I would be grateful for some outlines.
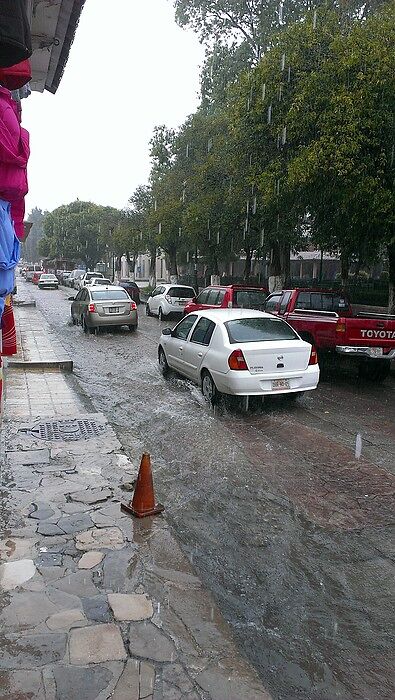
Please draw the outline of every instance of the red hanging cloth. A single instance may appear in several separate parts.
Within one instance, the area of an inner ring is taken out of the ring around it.
[[[32,78],[30,62],[27,59],[13,66],[5,68],[0,68],[0,84],[12,91],[21,88],[29,82]]]

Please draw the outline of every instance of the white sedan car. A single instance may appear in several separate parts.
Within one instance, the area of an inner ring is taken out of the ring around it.
[[[319,380],[319,368],[316,350],[310,344],[302,340],[290,325],[281,319],[267,313],[245,309],[219,309],[189,313],[173,330],[164,328],[159,342],[158,358],[161,369],[164,374],[171,368],[201,385],[204,398],[214,403],[219,393],[243,396],[259,396],[274,394],[299,394],[316,388]]]

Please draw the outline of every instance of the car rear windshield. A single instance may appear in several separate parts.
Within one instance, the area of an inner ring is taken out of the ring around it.
[[[265,301],[267,297],[267,293],[263,290],[234,290],[234,301],[233,305],[238,308],[246,308],[260,310],[264,308]]]
[[[291,327],[279,319],[261,318],[244,318],[226,322],[225,324],[228,334],[230,343],[244,343],[253,342],[274,341],[291,340],[299,338]]]
[[[349,304],[343,295],[336,293],[308,292],[299,292],[296,304],[294,309],[322,311],[326,311],[340,313],[349,311]]]
[[[91,296],[93,300],[97,301],[110,300],[117,300],[124,301],[130,299],[126,291],[122,290],[96,290],[91,292]]]
[[[189,299],[194,297],[196,292],[192,289],[194,288],[184,287],[176,287],[174,288],[170,288],[166,294],[172,298],[187,298]]]
[[[105,278],[97,278],[95,279],[94,280],[94,285],[111,285],[111,281],[109,279]]]
[[[99,273],[93,272],[91,273],[86,273],[86,279],[99,278],[103,277],[102,273]]]

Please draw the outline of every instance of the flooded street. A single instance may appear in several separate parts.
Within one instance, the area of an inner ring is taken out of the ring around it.
[[[104,332],[97,336],[84,335],[81,328],[71,325],[67,298],[73,290],[43,291],[18,280],[21,296],[31,295],[74,361],[74,374],[98,411],[105,413],[126,450],[137,463],[143,449],[151,453],[158,499],[166,506],[166,517],[233,630],[238,646],[255,667],[275,700],[389,700],[395,696],[393,672],[395,640],[393,610],[394,572],[395,396],[395,382],[392,376],[382,384],[360,383],[355,373],[331,371],[320,384],[318,390],[294,403],[274,399],[243,414],[232,402],[215,414],[206,406],[198,387],[175,375],[164,380],[157,367],[157,342],[163,327],[175,324],[146,317],[141,305],[138,332]]]

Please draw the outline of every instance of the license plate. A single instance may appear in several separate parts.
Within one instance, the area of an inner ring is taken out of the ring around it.
[[[272,390],[277,390],[290,389],[290,381],[287,379],[278,379],[272,381]]]
[[[109,313],[119,313],[119,307],[109,307]]]

